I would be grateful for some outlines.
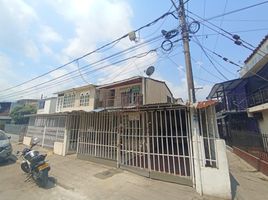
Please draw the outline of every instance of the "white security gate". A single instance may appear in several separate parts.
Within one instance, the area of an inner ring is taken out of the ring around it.
[[[132,171],[148,177],[191,185],[192,185],[192,163],[190,145],[189,118],[187,108],[181,106],[175,108],[147,109],[136,111],[130,111],[91,113],[85,113],[81,114],[79,132],[78,147],[77,152],[79,158],[87,159],[108,164]]]

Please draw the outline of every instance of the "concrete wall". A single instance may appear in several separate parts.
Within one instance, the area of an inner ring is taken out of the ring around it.
[[[262,111],[263,118],[262,120],[258,120],[259,126],[261,133],[266,134],[268,134],[268,110],[263,110],[265,111]]]
[[[220,139],[215,139],[216,152],[217,164],[217,168],[205,167],[201,158],[206,155],[202,155],[204,151],[202,143],[203,138],[200,136],[193,136],[193,144],[194,162],[195,180],[195,184],[197,192],[201,194],[217,197],[225,199],[231,199],[231,186],[229,172],[225,141]]]
[[[165,84],[161,82],[152,80],[150,79],[145,79],[145,94],[146,92],[145,101],[144,103],[147,104],[162,103],[166,103],[167,101],[167,96],[169,96],[173,101],[173,97],[172,95]]]

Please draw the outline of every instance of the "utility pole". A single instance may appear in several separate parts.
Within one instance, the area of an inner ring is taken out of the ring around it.
[[[177,7],[174,1],[175,0],[171,0],[178,13],[181,29],[181,33],[183,42],[184,52],[185,57],[186,73],[187,78],[188,94],[189,102],[191,103],[195,103],[196,101],[194,84],[193,77],[191,61],[190,53],[189,40],[189,36],[188,29],[185,17],[185,13],[184,4],[183,0],[179,0],[179,7]]]
[[[198,192],[202,195],[203,193],[202,181],[201,170],[199,146],[199,127],[198,122],[197,111],[194,107],[193,105],[196,101],[195,92],[192,69],[190,53],[188,28],[185,17],[185,13],[184,4],[183,0],[179,0],[179,7],[177,7],[174,1],[175,0],[171,0],[178,13],[180,25],[181,27],[181,32],[183,43],[185,59],[186,71],[188,90],[188,94],[190,106],[190,119],[191,129],[192,139],[191,137],[192,143],[192,147],[190,155],[193,159],[193,163],[192,161],[191,164],[193,171],[194,175],[193,176],[193,182],[194,186]]]

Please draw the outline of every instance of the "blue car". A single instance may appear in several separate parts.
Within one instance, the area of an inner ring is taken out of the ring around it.
[[[12,147],[10,141],[10,137],[8,137],[4,131],[0,130],[0,162],[8,160],[11,155],[12,155]]]

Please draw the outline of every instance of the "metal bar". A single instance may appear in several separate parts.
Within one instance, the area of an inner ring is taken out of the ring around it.
[[[159,111],[160,115],[160,125],[161,129],[160,127],[161,133],[161,145],[162,145],[161,149],[162,153],[161,151],[162,157],[163,171],[166,172],[165,165],[164,153],[163,148],[164,150],[163,137],[163,124],[162,115],[162,111]]]
[[[150,138],[149,125],[150,121],[149,123],[148,110],[146,113],[146,120],[147,124],[146,122],[147,128],[146,127],[147,142],[147,152],[148,166],[148,170],[151,171],[151,166],[150,151]]]
[[[172,155],[173,163],[173,173],[175,176],[175,160],[174,155],[175,157],[174,151],[173,136],[173,126],[172,121],[171,110],[169,110],[170,125],[170,129],[171,139]]]
[[[209,159],[210,165],[212,165],[211,156],[211,152],[210,141],[209,126],[208,121],[207,110],[205,107],[205,116],[207,131],[207,139],[208,147],[209,155]]]
[[[136,118],[135,121],[135,166],[138,167],[138,139],[137,141],[138,138],[137,137],[139,129],[138,125],[139,123],[137,122],[139,122]],[[136,114],[138,114],[137,112]]]
[[[180,156],[179,141],[178,130],[177,121],[177,117],[176,110],[174,110],[175,125],[176,137],[177,151],[178,157],[178,161],[179,173],[181,176],[181,169],[180,160]]]
[[[186,174],[186,165],[185,154],[184,141],[183,130],[182,125],[183,127],[182,118],[182,114],[180,109],[179,112],[180,120],[181,134],[182,145],[182,149],[183,157],[182,155],[184,167],[184,177]],[[185,112],[185,120],[186,118],[186,110]]]
[[[142,165],[144,169],[145,167],[145,135],[144,137],[145,133],[145,116],[144,112],[142,112],[142,116],[143,126],[142,131],[143,129],[142,134],[142,147],[143,161],[143,165]]]
[[[158,116],[158,111],[155,112],[156,120],[156,132],[157,146],[157,152],[158,160],[157,158],[158,162],[158,169],[157,167],[158,171],[161,171],[160,164],[160,157],[159,153],[160,155],[159,146],[159,133],[158,129],[159,131],[158,127],[159,129]]]
[[[169,154],[170,156],[169,151],[168,137],[167,122],[167,111],[164,111],[165,119],[165,124],[166,138],[166,151],[167,155],[168,167],[168,171],[170,175],[170,165]]]
[[[132,120],[131,123],[131,146],[132,150],[131,148],[131,154],[132,166],[134,166],[134,160],[133,160],[135,156],[134,155],[134,133],[135,129],[134,124],[134,120]]]
[[[140,112],[139,115],[140,127],[139,125],[140,129],[138,138],[139,150],[139,166],[141,169],[141,158],[142,154],[141,151],[142,153],[141,146],[142,148],[141,144],[141,140],[142,128],[143,124],[142,115]]]
[[[151,130],[152,144],[152,151],[150,151],[150,155],[151,153],[153,157],[153,170],[155,170],[155,152],[154,141],[155,139],[154,136],[155,138],[154,133],[154,126],[155,128],[154,118],[153,111],[149,112],[151,113]]]

